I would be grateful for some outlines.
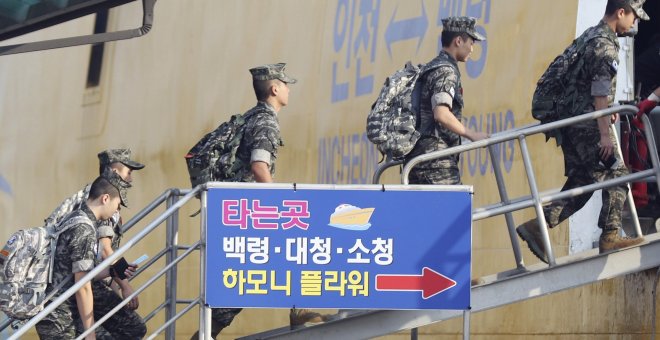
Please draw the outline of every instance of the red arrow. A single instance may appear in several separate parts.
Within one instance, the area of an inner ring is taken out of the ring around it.
[[[376,275],[376,290],[381,291],[422,291],[423,298],[427,299],[455,286],[457,282],[427,267],[423,267],[422,275],[388,275],[382,274]]]

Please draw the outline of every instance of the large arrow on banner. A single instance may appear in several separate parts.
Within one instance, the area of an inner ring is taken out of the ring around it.
[[[427,267],[423,267],[422,275],[392,275],[378,274],[376,277],[376,290],[381,291],[422,291],[423,298],[427,299],[434,296],[455,286],[457,282]]]
[[[421,16],[397,21],[394,20],[396,15],[397,9],[394,12],[385,32],[385,38],[388,52],[390,56],[392,56],[391,49],[391,45],[395,42],[418,38],[419,40],[417,48],[418,50],[421,45],[429,24],[423,2],[422,3],[422,12]]]

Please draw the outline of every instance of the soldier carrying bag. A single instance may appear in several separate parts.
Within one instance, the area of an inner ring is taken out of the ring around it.
[[[532,100],[532,116],[542,124],[556,121],[582,114],[591,102],[591,97],[582,97],[578,95],[577,80],[581,72],[584,72],[586,47],[588,42],[597,37],[592,35],[579,36],[561,55],[555,58],[538,81]],[[558,146],[562,143],[561,131],[557,130],[546,131],[546,141],[552,137],[556,139]]]
[[[420,137],[419,128],[420,117],[421,85],[422,75],[438,66],[430,66],[414,65],[407,61],[404,67],[386,79],[377,99],[373,104],[367,118],[366,132],[370,141],[375,144],[383,156],[383,159],[402,160],[407,154],[411,152]]]
[[[78,216],[67,220],[58,225],[48,225],[20,230],[12,235],[0,252],[0,308],[8,317],[18,320],[29,319],[44,309],[44,304],[72,277],[71,275],[56,286],[48,296],[46,292],[47,287],[52,281],[52,271],[56,248],[59,236],[71,227],[81,223],[93,224],[87,216]]]
[[[185,156],[190,179],[193,188],[200,184],[203,184],[210,181],[232,181],[240,168],[240,164],[236,160],[236,155],[242,139],[245,125],[248,120],[241,114],[237,114],[232,116],[230,120],[223,123],[213,131],[205,135],[199,142],[195,144]]]

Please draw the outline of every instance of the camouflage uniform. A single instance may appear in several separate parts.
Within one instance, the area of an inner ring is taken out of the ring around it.
[[[59,292],[55,294],[56,297],[74,285],[74,280],[69,279],[72,273],[89,271],[94,268],[97,248],[95,224],[97,220],[93,213],[84,202],[80,208],[68,216],[86,215],[92,223],[77,224],[61,234],[58,240],[53,266],[53,283],[46,289],[50,293],[52,289],[64,280],[69,280]],[[76,332],[73,319],[78,314],[75,296],[72,297],[59,306],[36,325],[37,331],[41,339],[74,339]]]
[[[269,164],[271,176],[275,174],[275,164],[278,148],[283,145],[281,137],[277,114],[269,104],[264,102],[258,102],[256,106],[251,109],[244,114],[246,122],[244,134],[237,152],[237,161],[241,162],[242,167],[237,172],[236,181],[241,182],[254,182],[254,177],[252,173],[250,164],[254,159],[254,155]]]
[[[146,333],[146,325],[136,311],[124,307],[101,326],[96,329],[96,339],[141,339]],[[123,300],[108,286],[112,283],[112,279],[92,281],[95,320],[100,319]],[[102,176],[115,178],[127,188],[131,186],[109,170],[108,166],[114,162],[121,162],[133,169],[140,169],[145,166],[130,159],[131,153],[130,149],[110,149],[98,154],[100,166],[103,170]],[[59,207],[54,210],[49,217],[45,220],[46,224],[58,224],[75,211],[81,209],[88,198],[91,184],[87,184],[84,188],[62,202]],[[119,246],[122,237],[120,212],[116,212],[109,220],[96,220],[96,227],[97,239],[108,237],[112,238],[112,249],[116,250]],[[76,328],[76,334],[81,334],[83,330],[82,322],[78,315],[77,311],[73,314]],[[102,261],[100,253],[96,252],[95,257],[95,265]],[[122,325],[122,327],[109,328],[113,331],[109,332],[105,328],[112,324]],[[122,204],[126,204],[126,197],[122,197]],[[98,240],[96,247],[98,251]]]
[[[236,155],[237,160],[243,166],[237,171],[236,182],[255,182],[251,168],[251,163],[255,161],[262,161],[268,164],[271,176],[275,174],[275,164],[278,148],[283,145],[277,115],[272,106],[265,102],[259,101],[256,106],[247,111],[244,115],[246,122],[244,133]],[[297,83],[296,79],[291,78],[284,73],[285,63],[263,65],[250,69],[253,80],[258,81],[277,79],[288,84]],[[223,329],[229,326],[235,317],[241,312],[243,308],[212,308],[211,313],[211,335],[214,339]],[[190,339],[196,339],[200,336],[198,331]]]
[[[614,96],[618,59],[619,44],[615,33],[603,20],[599,24],[586,30],[573,44],[582,43],[586,44],[583,68],[578,74],[576,81],[577,107],[585,107],[583,111],[568,113],[572,116],[594,111],[593,96],[608,96],[611,102]],[[600,163],[599,150],[600,133],[595,119],[560,130],[563,140],[561,144],[564,157],[566,181],[562,191],[622,176],[628,173],[625,165],[621,160],[619,154],[614,152],[619,164],[613,169],[606,168]],[[626,197],[626,185],[603,189],[602,199],[603,203],[598,224],[604,231],[617,230],[621,225],[621,214]],[[592,192],[577,197],[556,201],[544,208],[545,219],[550,227],[556,226],[583,207],[592,195]],[[612,128],[610,127],[610,138],[617,149]],[[548,78],[554,74],[546,74]]]
[[[422,82],[419,131],[421,135],[420,139],[407,157],[406,162],[420,155],[461,145],[461,137],[435,121],[433,110],[437,105],[446,105],[460,122],[462,119],[462,111],[464,107],[461,77],[457,61],[444,50],[443,50],[422,69]],[[423,162],[411,170],[409,180],[410,184],[436,184],[453,185],[461,183],[458,165],[459,154]],[[467,33],[476,41],[481,41],[486,39],[475,30],[476,19],[467,17],[452,17],[443,19],[443,30],[450,32]]]
[[[437,94],[446,96],[447,101],[451,100],[451,111],[460,122],[462,118],[462,110],[464,105],[462,93],[463,91],[457,61],[445,51],[441,51],[438,56],[428,63],[424,68],[438,67],[426,74],[422,81],[422,86],[420,110],[420,130],[421,137],[407,158],[409,160],[420,155],[453,147],[461,144],[461,137],[435,121],[431,102],[431,98]],[[447,157],[428,161],[418,164],[410,173],[410,184],[460,184],[460,176],[458,166],[459,154]]]

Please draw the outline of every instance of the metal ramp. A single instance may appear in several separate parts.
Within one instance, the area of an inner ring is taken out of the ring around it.
[[[557,265],[550,267],[542,263],[529,266],[523,271],[516,270],[483,277],[485,283],[472,288],[472,312],[479,312],[589,284],[660,266],[660,233],[645,236],[646,241],[641,245],[606,254],[599,255],[596,249],[557,259]],[[389,334],[463,316],[464,311],[446,310],[433,310],[399,311],[382,310],[378,311],[359,311],[345,318],[306,328],[290,331],[289,326],[241,338],[241,340],[272,339],[365,339]]]
[[[464,338],[469,337],[469,315],[473,312],[478,312],[538,297],[659,266],[660,262],[660,234],[647,235],[641,245],[601,255],[596,249],[560,258],[555,258],[542,212],[542,204],[599,190],[604,188],[636,181],[658,181],[660,177],[660,163],[651,122],[646,115],[643,119],[653,168],[613,179],[562,192],[557,191],[539,192],[526,140],[529,136],[585,121],[592,120],[618,112],[622,115],[634,115],[637,111],[636,106],[624,105],[594,112],[542,125],[532,125],[496,134],[487,139],[419,156],[411,160],[402,169],[402,184],[408,184],[408,176],[412,167],[422,162],[480,148],[487,148],[492,158],[496,158],[494,145],[517,139],[520,147],[531,195],[509,199],[501,169],[497,163],[492,163],[501,201],[491,205],[473,209],[473,221],[504,215],[511,242],[516,267],[508,271],[483,277],[484,283],[471,288],[471,311],[435,310],[394,311],[390,310],[368,311],[356,311],[342,318],[304,329],[294,330],[285,327],[245,337],[239,339],[365,339],[394,333],[458,317],[464,316]],[[544,244],[549,260],[549,266],[542,263],[526,266],[523,261],[512,212],[527,208],[534,208],[543,234]],[[625,229],[628,234],[643,235],[631,195],[630,189],[628,199],[632,228]],[[403,163],[387,159],[375,172],[373,182],[377,184],[385,169]]]
[[[504,215],[511,242],[515,266],[511,270],[483,277],[485,283],[472,287],[472,305],[470,311],[436,310],[396,311],[387,310],[373,311],[353,311],[347,317],[313,327],[292,331],[285,327],[246,337],[241,339],[346,339],[367,338],[394,333],[462,316],[467,316],[465,325],[469,336],[469,313],[482,311],[620,276],[660,266],[660,233],[647,235],[645,242],[638,246],[600,255],[596,249],[556,259],[553,254],[547,231],[543,235],[550,262],[549,266],[542,263],[526,266],[523,261],[512,212],[533,207],[540,217],[542,204],[558,199],[575,196],[607,187],[635,181],[660,179],[660,164],[655,141],[648,117],[644,116],[647,137],[653,168],[614,179],[563,192],[538,192],[526,141],[528,136],[581,121],[598,118],[616,112],[627,114],[636,114],[636,107],[627,105],[595,112],[549,124],[531,126],[500,133],[488,139],[421,156],[419,162],[434,157],[441,157],[480,148],[488,148],[493,155],[493,145],[514,140],[519,141],[531,195],[509,199],[501,171],[497,165],[493,168],[501,202],[473,209],[473,221]],[[162,277],[165,282],[162,303],[144,317],[146,322],[162,312],[166,318],[145,338],[152,339],[163,333],[165,339],[174,339],[176,334],[176,322],[190,310],[198,308],[200,313],[199,328],[207,337],[210,326],[210,312],[203,299],[205,288],[201,279],[199,291],[189,292],[177,291],[177,281],[180,276],[177,270],[179,263],[188,256],[199,251],[200,267],[200,279],[205,275],[206,219],[206,188],[223,186],[218,183],[209,183],[189,190],[168,189],[123,226],[124,232],[140,223],[145,223],[133,238],[124,241],[123,246],[37,315],[14,332],[9,339],[18,339],[47,314],[69,297],[84,284],[156,229],[164,225],[166,235],[163,249],[143,265],[138,274],[163,259],[162,267],[130,296],[106,316],[96,322],[96,326]],[[201,193],[200,240],[187,245],[178,244],[179,208],[195,198]],[[631,210],[631,219],[635,225],[628,233],[641,235],[641,229],[633,206]],[[407,177],[413,160],[403,169],[402,182],[407,185]],[[165,211],[152,218],[151,212],[164,205]],[[8,327],[10,320],[0,321],[0,332]],[[383,169],[379,169],[375,175],[376,183]],[[397,165],[395,161],[385,166]]]

